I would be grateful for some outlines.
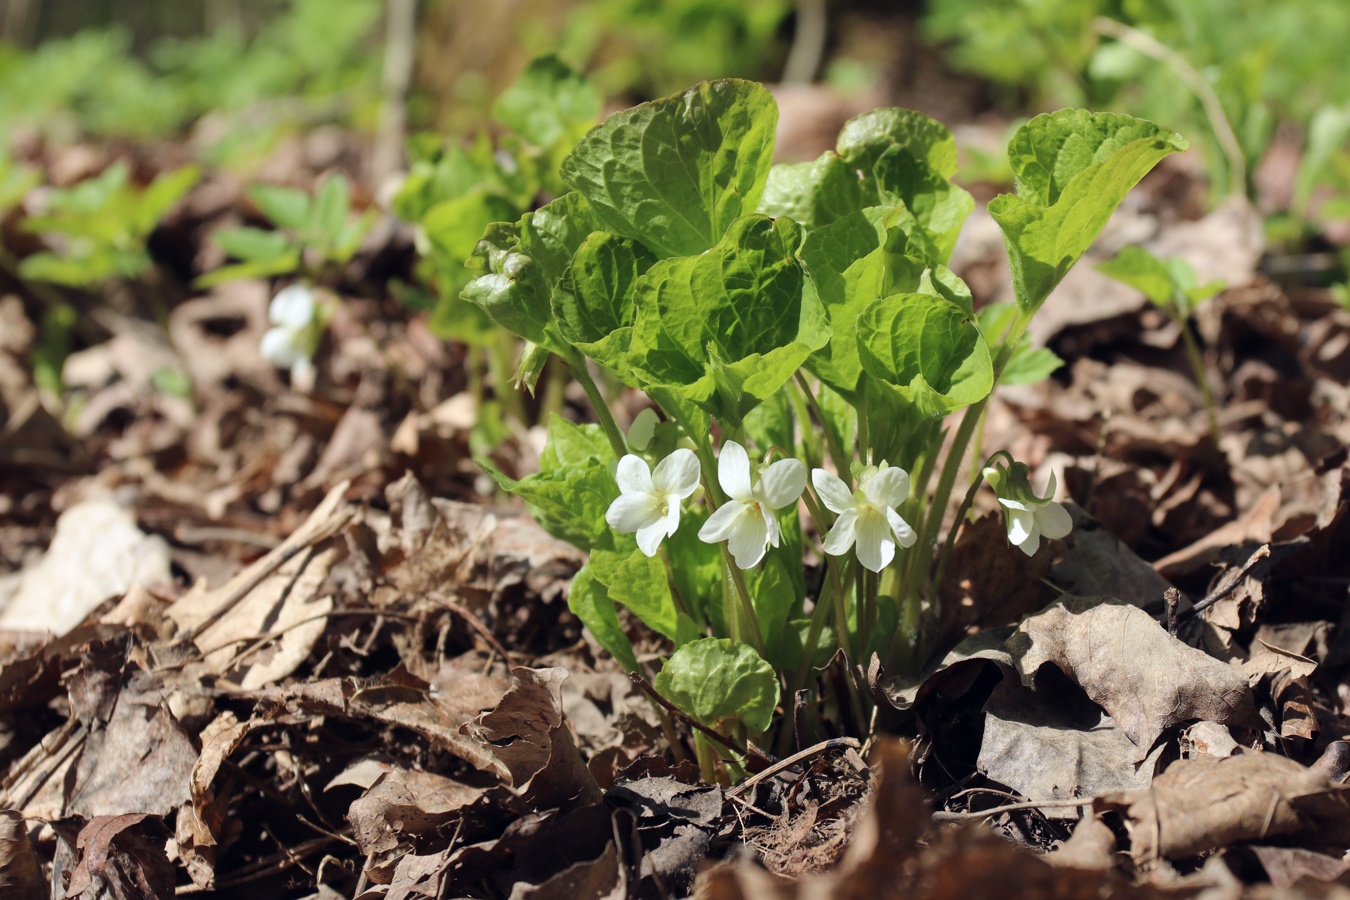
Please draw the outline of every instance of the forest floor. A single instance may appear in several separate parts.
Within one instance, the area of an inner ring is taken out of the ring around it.
[[[1059,478],[1077,525],[1030,560],[1007,543],[999,513],[982,498],[960,534],[943,584],[934,657],[918,677],[836,667],[820,677],[857,680],[879,711],[852,734],[798,734],[798,756],[768,762],[738,786],[702,783],[681,720],[665,731],[639,686],[594,647],[567,609],[567,584],[584,560],[499,495],[471,458],[475,415],[465,348],[440,341],[390,296],[389,281],[409,277],[411,241],[393,225],[377,227],[358,258],[360,295],[346,298],[321,349],[314,389],[298,392],[258,354],[271,294],[264,282],[236,282],[194,296],[173,278],[213,267],[210,231],[251,217],[240,183],[223,175],[204,179],[154,237],[166,301],[156,317],[134,290],[97,297],[81,310],[81,346],[66,363],[63,415],[42,403],[25,361],[40,335],[35,306],[11,283],[0,295],[0,712],[0,875],[7,897],[103,897],[538,898],[709,897],[1350,897],[1350,679],[1350,520],[1350,311],[1288,275],[1308,260],[1268,255],[1257,215],[1241,202],[1204,209],[1194,164],[1168,161],[1129,197],[1086,262],[1139,243],[1228,284],[1193,320],[1219,410],[1216,442],[1177,327],[1140,295],[1080,264],[1039,313],[1031,338],[1067,361],[1048,382],[998,391],[982,441]],[[968,225],[953,265],[984,303],[1008,296],[1001,236],[981,209]],[[322,134],[291,145],[262,177],[306,187],[351,161]],[[513,430],[491,453],[508,475],[536,469],[541,429]],[[49,173],[102,166],[107,149],[52,150]],[[664,647],[633,622],[634,640],[651,670]],[[586,399],[563,393],[566,414],[587,420]],[[166,390],[163,372],[183,371],[191,390]]]

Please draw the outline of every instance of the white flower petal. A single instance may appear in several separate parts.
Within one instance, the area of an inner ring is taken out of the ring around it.
[[[1034,513],[1026,510],[1012,509],[1005,514],[1007,518],[1007,531],[1010,542],[1020,547],[1038,535]]]
[[[761,503],[760,510],[766,526],[767,532],[768,542],[771,546],[775,547],[779,546],[781,535],[780,527],[777,518],[769,508],[765,505]]]
[[[718,543],[726,539],[736,524],[736,520],[746,508],[745,504],[732,499],[714,511],[698,532],[698,538],[706,543]]]
[[[639,548],[647,557],[653,557],[657,554],[661,542],[667,535],[667,527],[665,519],[661,517],[639,529],[636,533],[636,540]]]
[[[783,459],[775,462],[762,472],[756,492],[757,498],[770,508],[775,510],[783,508],[796,501],[806,487],[807,474],[805,465],[796,459]]]
[[[845,554],[855,543],[857,522],[859,515],[856,509],[849,509],[842,512],[825,538],[823,544],[824,551],[830,555],[837,556]]]
[[[856,539],[856,551],[859,561],[864,567],[873,572],[880,572],[893,558],[895,550],[894,542],[889,536],[890,527],[883,516],[875,511],[864,511],[858,516]]]
[[[900,467],[888,467],[880,470],[868,480],[864,486],[864,495],[877,507],[898,507],[908,496],[910,485],[909,475]]]
[[[692,495],[699,485],[699,462],[694,452],[686,448],[678,448],[658,464],[652,476],[652,486],[657,492],[672,495],[682,499]]]
[[[1044,537],[1057,540],[1065,537],[1072,531],[1072,519],[1063,505],[1056,502],[1048,502],[1034,513],[1037,526]]]
[[[277,368],[289,368],[305,356],[295,338],[294,332],[284,328],[270,328],[263,336],[260,346],[260,351],[263,358]]]
[[[665,525],[667,535],[674,535],[678,529],[679,519],[681,510],[679,497],[669,494],[666,498],[666,509],[663,518]]]
[[[718,461],[718,480],[723,490],[730,498],[744,502],[750,502],[752,493],[750,460],[744,447],[735,441],[724,441]]]
[[[1011,510],[1030,512],[1034,511],[1034,506],[1016,500],[999,497],[998,502],[1005,507]]]
[[[728,541],[728,548],[735,559],[737,566],[742,569],[749,569],[758,564],[765,554],[767,542],[767,530],[764,518],[751,509],[747,509],[743,515],[739,516],[733,528]]]
[[[623,494],[612,502],[606,513],[606,522],[617,531],[628,533],[636,532],[655,522],[664,522],[663,511],[656,506],[655,499],[651,494]]]
[[[1057,487],[1057,483],[1055,473],[1051,471],[1048,481],[1046,491],[1044,495],[1047,501],[1054,499]]]
[[[855,508],[856,504],[852,492],[840,478],[823,469],[817,468],[812,471],[812,482],[823,504],[831,511],[837,514],[842,514]]]
[[[302,284],[294,284],[279,292],[273,299],[269,308],[269,321],[274,325],[300,331],[314,321],[315,305],[313,290]]]
[[[620,459],[616,468],[615,477],[621,491],[626,495],[642,494],[651,495],[655,493],[651,471],[645,460],[633,454],[627,454]]]
[[[899,546],[907,549],[913,546],[917,540],[917,534],[911,526],[897,513],[893,510],[888,508],[886,512],[887,521]]]

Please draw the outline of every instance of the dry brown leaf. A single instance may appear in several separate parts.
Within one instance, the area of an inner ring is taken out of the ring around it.
[[[80,831],[76,841],[76,848],[82,855],[70,878],[65,895],[68,900],[169,900],[175,896],[173,867],[165,854],[165,831],[160,820],[144,814],[95,817]]]
[[[1281,492],[1278,484],[1267,489],[1243,515],[1191,544],[1154,562],[1154,569],[1164,576],[1172,579],[1192,573],[1219,558],[1221,551],[1227,548],[1254,543],[1269,543],[1273,530],[1273,519],[1281,505]]]
[[[1249,848],[1265,869],[1273,887],[1283,889],[1293,888],[1302,878],[1320,882],[1332,882],[1350,870],[1350,864],[1347,860],[1295,847],[1280,847],[1256,845]]]
[[[628,872],[621,859],[617,845],[611,842],[598,859],[576,863],[539,885],[515,884],[508,900],[625,900],[629,895]]]
[[[157,676],[142,670],[111,651],[100,658],[89,657],[67,680],[72,704],[87,732],[77,763],[66,812],[89,819],[143,812],[165,818],[190,799],[189,778],[198,757],[191,738],[164,702],[164,688]]]
[[[48,886],[43,879],[36,854],[28,837],[26,823],[21,814],[14,810],[0,810],[0,894],[9,900],[49,900]]]
[[[1014,665],[1026,685],[1030,686],[1042,664],[1053,663],[1097,702],[1136,745],[1135,762],[1144,759],[1165,729],[1194,719],[1246,726],[1260,725],[1246,680],[1238,670],[1178,641],[1142,610],[1123,602],[1097,597],[1069,596],[1042,612],[1026,619],[1008,641]]]
[[[600,790],[574,743],[563,712],[561,685],[568,672],[563,667],[536,669],[517,667],[512,670],[514,682],[495,709],[480,716],[475,724],[465,726],[462,731],[488,746],[509,772],[509,782],[535,810],[555,808],[568,809],[600,802]]]
[[[1203,757],[1175,762],[1145,790],[1105,795],[1096,799],[1094,811],[1116,810],[1123,815],[1130,838],[1130,854],[1138,863],[1163,858],[1182,859],[1239,843],[1308,834],[1323,842],[1340,845],[1350,834],[1350,788],[1333,784],[1325,772],[1305,767],[1284,757],[1257,752],[1221,759]]]
[[[316,552],[315,546],[338,534],[354,520],[357,511],[343,499],[347,486],[344,482],[333,489],[300,527],[280,545],[218,589],[209,589],[201,582],[167,609],[169,617],[196,640],[204,655],[206,672],[222,674],[238,672],[243,688],[258,689],[287,676],[301,664],[325,627],[324,617],[332,610],[332,597],[315,597],[338,557],[335,547]],[[275,635],[275,643],[263,639]]]
[[[472,787],[437,774],[397,769],[381,776],[349,809],[348,818],[361,851],[367,855],[385,853],[410,840],[429,847],[449,841],[452,834],[460,840],[475,840],[484,830],[484,822],[495,822],[526,811],[507,789]]]
[[[1090,798],[1106,792],[1145,788],[1151,781],[1164,747],[1156,746],[1142,762],[1136,760],[1137,748],[1113,721],[1057,672],[1054,678],[1038,677],[1035,692],[1011,678],[1005,678],[987,700],[983,738],[976,766],[979,772],[1032,800]],[[1050,807],[1043,812],[1051,818],[1078,819],[1079,811],[1072,807]]]
[[[247,695],[255,699],[272,703],[292,714],[306,716],[335,716],[407,728],[435,747],[446,751],[483,771],[507,778],[507,770],[490,747],[460,731],[470,718],[445,699],[403,684],[377,682],[364,685],[352,678],[333,678],[306,682],[283,688],[271,688]]]
[[[253,723],[239,721],[233,712],[223,711],[203,730],[200,737],[202,751],[191,772],[191,803],[182,808],[176,820],[178,851],[193,882],[200,887],[207,887],[214,881],[217,849],[222,837],[230,799],[228,792],[217,792],[215,785],[216,778],[225,761],[239,746]]]
[[[1159,603],[1171,584],[1113,534],[1102,529],[1082,529],[1076,527],[1069,540],[1070,546],[1064,557],[1052,570],[1056,582],[1074,594],[1111,596],[1141,607]]]

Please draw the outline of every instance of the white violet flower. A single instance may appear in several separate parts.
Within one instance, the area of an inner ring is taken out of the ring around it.
[[[269,310],[269,319],[273,326],[262,336],[261,355],[276,367],[290,369],[294,379],[312,370],[314,355],[317,349],[323,326],[322,312],[312,289],[306,284],[294,284],[284,289],[272,300]]]
[[[917,533],[894,511],[907,497],[909,490],[909,476],[902,468],[888,466],[883,462],[880,467],[868,467],[863,470],[856,490],[850,491],[846,483],[837,476],[818,468],[812,471],[812,481],[823,504],[839,516],[825,538],[823,547],[827,554],[839,556],[855,545],[858,561],[871,572],[879,572],[891,563],[895,556],[896,546],[909,548],[917,541]]]
[[[723,444],[718,463],[718,481],[729,499],[714,512],[699,530],[698,537],[707,544],[727,541],[738,568],[751,569],[763,559],[767,546],[780,546],[780,527],[774,512],[796,502],[806,485],[806,466],[796,459],[781,459],[762,469],[754,479],[748,453],[740,443],[727,441]]]
[[[1009,541],[1031,557],[1039,550],[1041,537],[1056,540],[1066,537],[1072,529],[1072,519],[1063,505],[1053,501],[1056,489],[1056,480],[1052,471],[1049,479],[1045,497],[1036,496],[1030,485],[1028,466],[1016,462],[1010,467],[1002,465],[985,468],[983,474],[994,489],[1003,509]]]
[[[636,532],[637,545],[648,558],[655,556],[663,538],[674,534],[678,528],[681,500],[692,495],[699,485],[699,463],[694,452],[686,448],[679,448],[661,461],[653,472],[643,459],[633,454],[626,455],[619,460],[615,477],[621,492],[606,511],[606,522],[619,532]]]

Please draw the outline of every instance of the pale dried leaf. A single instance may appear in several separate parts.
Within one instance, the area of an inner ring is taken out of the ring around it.
[[[1134,761],[1144,760],[1164,729],[1195,719],[1242,726],[1259,724],[1246,680],[1238,670],[1178,641],[1146,613],[1131,605],[1108,598],[1070,596],[1024,621],[1008,641],[1014,664],[1024,684],[1031,685],[1040,666],[1051,662],[1082,688],[1089,698],[1102,707],[1135,745]]]

